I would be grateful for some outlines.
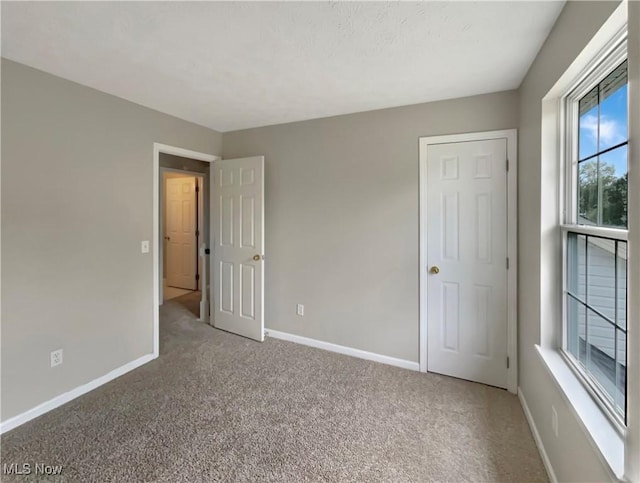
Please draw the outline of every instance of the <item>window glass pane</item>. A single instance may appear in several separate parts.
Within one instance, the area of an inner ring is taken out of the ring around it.
[[[585,318],[586,310],[585,306],[576,301],[573,297],[566,295],[567,311],[567,351],[571,354],[578,360],[584,364],[586,363],[585,350]]]
[[[600,107],[599,120],[599,152],[627,140],[628,135],[627,128],[627,62],[625,61],[602,81],[599,86],[600,90],[599,95]]]
[[[577,307],[577,325],[578,347],[578,359],[581,364],[586,367],[587,363],[587,311],[586,306],[579,304],[575,307]]]
[[[579,151],[578,155],[579,159],[583,159],[596,153],[598,144],[598,86],[596,86],[579,101]]]
[[[569,232],[567,236],[566,261],[566,286],[565,301],[566,305],[565,350],[577,359],[589,378],[597,383],[596,388],[614,406],[621,416],[625,417],[626,371],[626,290],[627,242],[591,235],[585,235]]]
[[[626,404],[625,406],[626,382],[626,334],[619,330],[617,330],[618,342],[617,373],[616,380],[617,382],[615,396],[615,404],[622,414],[625,414]]]
[[[567,238],[567,287],[568,291],[584,302],[586,302],[586,236],[573,233],[568,233]]]
[[[616,302],[615,285],[615,241],[613,240],[590,236],[587,241],[587,304],[594,309],[615,322],[615,306]]]
[[[616,332],[614,326],[598,315],[594,312],[587,308],[587,370],[599,384],[607,397],[614,403],[617,388],[616,373],[616,361],[615,342]]]
[[[623,228],[627,228],[627,192],[628,150],[627,145],[625,145],[599,156],[599,175],[602,188],[602,225]]]
[[[626,308],[627,302],[627,244],[624,242],[618,242],[618,250],[617,263],[618,267],[617,272],[617,291],[618,289],[617,297],[618,301],[617,310],[617,317],[616,322],[618,326],[626,330],[626,326],[627,312]]]
[[[592,225],[597,224],[598,220],[598,165],[597,158],[593,158],[589,160],[579,163],[578,170],[578,223],[583,224]]]

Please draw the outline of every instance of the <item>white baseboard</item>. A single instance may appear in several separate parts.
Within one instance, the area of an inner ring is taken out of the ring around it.
[[[105,384],[118,377],[139,367],[156,358],[153,354],[148,354],[126,364],[100,377],[53,398],[37,406],[7,420],[0,423],[0,434],[7,432],[31,420],[56,408]]]
[[[554,471],[547,453],[545,449],[533,418],[522,392],[519,387],[518,392],[518,396],[527,420],[533,435],[536,446],[537,446],[550,480],[553,483],[557,483],[558,481]]]
[[[419,363],[396,358],[366,351],[309,338],[292,334],[269,329],[265,329],[265,333],[269,337],[275,338],[329,351],[395,366],[415,371],[419,371]]]

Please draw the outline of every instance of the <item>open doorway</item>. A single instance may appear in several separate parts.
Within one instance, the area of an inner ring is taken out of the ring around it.
[[[207,314],[201,314],[206,298],[206,286],[208,278],[204,271],[208,269],[203,249],[209,246],[209,180],[210,162],[164,153],[160,153],[159,159],[160,169],[160,229],[162,240],[160,245],[161,257],[160,269],[162,281],[161,288],[161,300],[163,304],[170,300],[183,306],[201,320],[206,320]]]
[[[202,199],[204,182],[204,176],[193,173],[181,173],[170,170],[163,170],[163,191],[162,222],[163,228],[163,302],[171,299],[180,298],[185,295],[201,291],[200,281],[202,269],[202,264],[198,255],[198,248],[203,241],[204,233],[202,226],[203,218],[203,203]]]
[[[153,274],[153,320],[154,358],[160,355],[160,307],[163,303],[165,231],[163,225],[164,187],[164,172],[170,172],[203,178],[201,230],[202,242],[198,248],[201,296],[197,318],[201,321],[223,330],[259,341],[264,341],[264,224],[265,220],[264,201],[264,156],[222,160],[216,156],[154,142],[153,169]],[[175,308],[176,297],[169,300],[165,309]],[[181,296],[187,298],[198,291],[187,288],[191,293]]]

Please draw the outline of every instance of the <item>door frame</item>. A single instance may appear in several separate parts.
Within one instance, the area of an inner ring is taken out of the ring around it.
[[[153,237],[152,241],[153,271],[153,354],[156,359],[159,355],[159,319],[160,293],[162,281],[160,277],[160,241],[162,237],[160,222],[160,154],[163,153],[197,160],[211,163],[222,158],[220,156],[199,152],[160,143],[153,143],[153,178],[152,182],[153,190],[153,223],[152,227]],[[213,188],[212,182],[210,188],[211,192]]]
[[[206,181],[207,177],[207,173],[164,167],[160,166],[159,173],[162,182],[164,182],[164,173],[175,173],[197,178],[203,182],[197,195],[198,213],[197,228],[200,233],[203,233],[204,225],[203,221],[204,193],[207,187]],[[164,258],[164,244],[162,240],[159,244],[160,269],[160,280],[163,281],[164,277],[163,256]],[[159,201],[160,213],[166,210],[164,192],[164,183],[161,183],[159,190]],[[161,240],[164,234],[164,229],[163,218],[161,216],[159,220],[160,225],[159,229],[161,233]],[[164,302],[163,297],[163,284],[161,282],[159,298],[161,306]],[[201,289],[200,283],[202,279],[198,280],[196,291]],[[198,245],[196,249],[198,257],[200,248]]]
[[[419,138],[419,180],[420,185],[419,194],[420,201],[419,218],[419,291],[419,363],[421,372],[427,372],[427,296],[426,292],[427,282],[427,224],[423,217],[427,212],[427,153],[429,145],[501,139],[507,139],[507,157],[508,161],[507,182],[507,256],[509,260],[509,268],[507,274],[507,355],[509,362],[507,370],[507,388],[509,392],[516,394],[518,389],[517,304],[517,261],[517,129],[502,130],[424,137]]]

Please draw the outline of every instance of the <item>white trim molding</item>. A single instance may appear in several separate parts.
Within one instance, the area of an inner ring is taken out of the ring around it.
[[[160,278],[160,241],[162,237],[160,230],[160,153],[164,153],[211,163],[222,158],[218,156],[189,150],[177,147],[159,143],[153,143],[153,231],[152,244],[153,266],[153,340],[154,347],[153,352],[154,357],[159,357],[159,323],[160,289],[162,282]]]
[[[0,434],[5,433],[29,421],[50,411],[87,393],[129,372],[149,362],[156,357],[152,354],[148,354],[119,367],[100,377],[53,398],[39,405],[5,421],[0,424]]]
[[[419,318],[420,322],[419,338],[420,372],[427,372],[427,298],[426,294],[427,280],[427,254],[426,249],[427,229],[424,216],[427,212],[427,149],[429,145],[448,143],[455,143],[496,139],[506,139],[508,164],[507,179],[507,256],[509,260],[509,268],[507,272],[507,309],[508,313],[507,328],[507,356],[509,360],[509,366],[507,370],[507,390],[516,395],[518,388],[517,310],[517,275],[518,265],[517,242],[517,174],[518,170],[517,153],[517,129],[504,130],[458,134],[439,136],[421,137],[419,141],[420,215],[420,260],[419,264],[420,298]]]
[[[383,355],[327,342],[279,331],[269,329],[265,329],[265,335],[272,338],[279,339],[333,352],[371,361],[377,362],[398,367],[415,371],[419,371],[419,363]]]
[[[535,442],[548,475],[551,483],[557,483],[558,480],[537,428],[534,420],[524,396],[523,392],[518,387],[518,396],[526,418],[532,433]]]

